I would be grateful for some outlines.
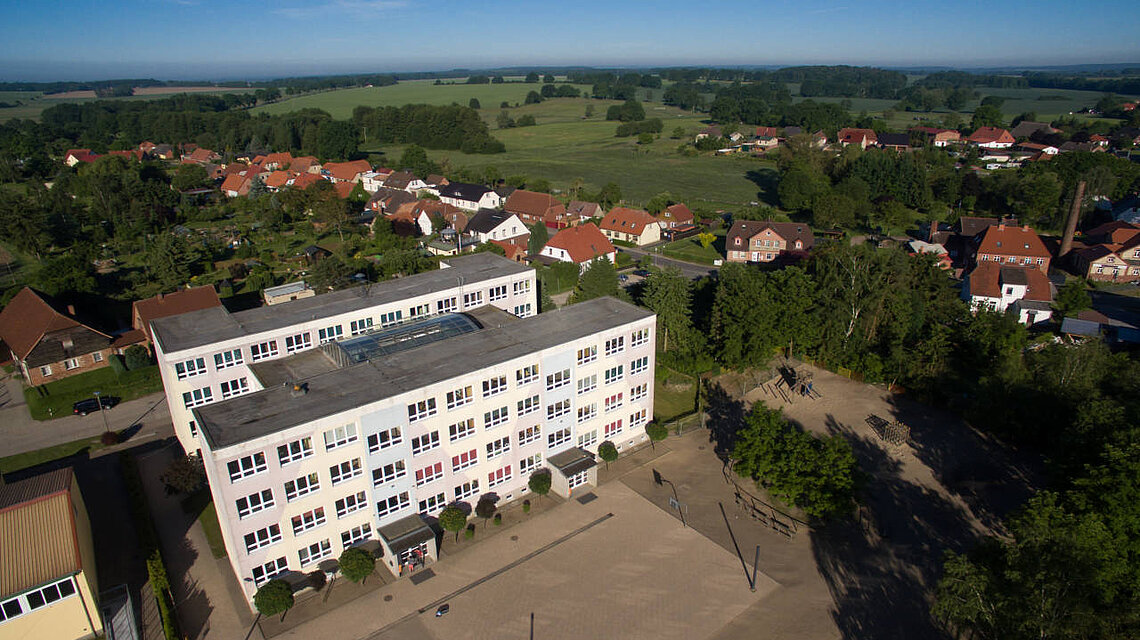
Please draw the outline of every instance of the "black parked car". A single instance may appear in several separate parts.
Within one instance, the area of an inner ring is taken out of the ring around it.
[[[92,412],[98,411],[100,403],[103,409],[110,409],[119,403],[119,399],[111,396],[101,396],[97,402],[95,398],[88,398],[74,403],[73,408],[73,414],[77,414],[81,416],[85,416]]]

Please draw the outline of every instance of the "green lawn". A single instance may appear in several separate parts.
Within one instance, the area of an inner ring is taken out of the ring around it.
[[[216,558],[225,558],[227,555],[219,525],[215,507],[211,500],[202,511],[198,517],[198,520],[201,524],[211,550],[212,555]]]
[[[696,379],[659,365],[656,369],[655,378],[654,420],[661,421],[667,421],[677,416],[692,412],[696,407]]]
[[[118,397],[123,402],[161,391],[163,388],[157,365],[153,365],[138,370],[125,372],[120,376],[109,366],[36,387],[25,388],[24,393],[32,417],[38,421],[72,415],[72,405],[79,400],[93,397],[93,391],[100,391],[102,395]]]
[[[718,230],[717,238],[708,248],[704,247],[696,236],[685,238],[668,243],[661,248],[661,252],[667,256],[685,261],[709,265],[713,265],[714,261],[724,259],[724,230]]]
[[[68,457],[85,452],[89,453],[104,447],[99,437],[94,437],[57,445],[34,451],[8,456],[0,459],[0,473],[6,474],[56,460]]]

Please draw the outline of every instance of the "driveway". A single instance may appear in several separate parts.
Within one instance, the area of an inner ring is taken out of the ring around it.
[[[46,421],[32,420],[21,391],[19,405],[15,401],[0,408],[0,457],[8,456],[97,436],[109,428],[114,431],[127,434],[132,440],[155,439],[173,436],[173,427],[163,393],[157,393],[120,404],[102,414],[95,413],[84,416],[68,416]],[[10,387],[15,381],[6,381],[5,388]]]
[[[655,265],[661,267],[672,267],[680,270],[683,275],[692,279],[697,279],[709,276],[715,276],[719,268],[701,264],[683,261],[667,257],[650,250],[621,247],[617,247],[617,251],[631,255],[636,260],[649,256]]]

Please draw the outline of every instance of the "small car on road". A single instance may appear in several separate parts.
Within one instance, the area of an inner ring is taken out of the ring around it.
[[[111,396],[100,396],[97,402],[95,398],[89,398],[75,402],[73,405],[73,414],[84,416],[99,410],[101,404],[103,409],[108,410],[112,408],[118,404],[119,399]]]

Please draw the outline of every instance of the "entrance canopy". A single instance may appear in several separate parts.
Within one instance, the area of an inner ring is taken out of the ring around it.
[[[559,471],[564,477],[568,478],[596,466],[595,455],[579,447],[575,447],[552,456],[547,459],[547,463]]]
[[[405,551],[435,538],[435,534],[427,523],[416,513],[379,528],[379,533],[390,550],[396,556]]]

